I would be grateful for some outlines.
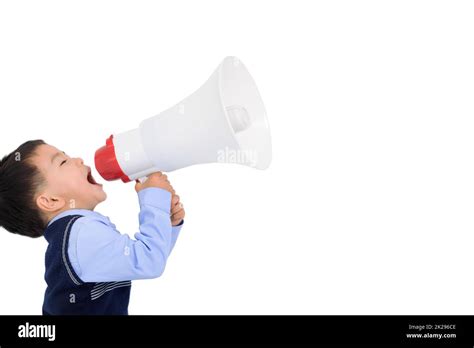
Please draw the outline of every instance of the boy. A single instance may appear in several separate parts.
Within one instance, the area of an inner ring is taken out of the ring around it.
[[[127,315],[131,284],[131,280],[159,277],[164,270],[167,259],[175,244],[184,220],[185,212],[179,198],[165,175],[160,172],[154,173],[143,183],[137,182],[135,186],[140,204],[140,232],[135,234],[136,241],[125,234],[120,234],[108,218],[94,211],[95,206],[107,198],[102,186],[95,181],[88,166],[79,158],[71,158],[63,152],[41,140],[27,141],[0,161],[0,225],[10,232],[31,237],[44,236],[48,242],[45,260],[45,278],[47,285],[42,310],[44,315],[74,314],[97,315]]]

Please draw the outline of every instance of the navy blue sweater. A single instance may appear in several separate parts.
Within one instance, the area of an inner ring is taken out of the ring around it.
[[[67,250],[71,228],[74,223],[82,215],[69,215],[55,221],[45,229],[44,235],[49,244],[45,256],[45,278],[47,285],[43,306],[43,315],[127,315],[131,286],[131,281],[109,282],[102,282],[96,283],[84,282],[78,277],[70,263]]]

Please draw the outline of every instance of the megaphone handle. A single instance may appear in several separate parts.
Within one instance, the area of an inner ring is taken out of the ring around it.
[[[147,179],[149,177],[145,176],[143,177],[141,177],[136,180],[137,181],[141,183],[144,183]]]

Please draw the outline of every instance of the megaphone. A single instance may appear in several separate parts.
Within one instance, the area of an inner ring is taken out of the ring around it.
[[[238,163],[258,169],[266,169],[270,164],[272,156],[270,129],[263,103],[254,81],[242,62],[237,57],[226,57],[207,81],[199,89],[179,103],[157,115],[144,120],[140,123],[138,128],[111,135],[106,141],[106,145],[98,149],[95,154],[95,165],[97,170],[104,179],[109,181],[119,179],[125,182],[143,178],[156,171],[169,172],[192,165],[207,163]]]

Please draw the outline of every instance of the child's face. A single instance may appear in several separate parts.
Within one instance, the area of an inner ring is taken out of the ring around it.
[[[106,194],[100,184],[97,184],[90,174],[90,167],[86,166],[81,158],[72,158],[67,155],[53,146],[45,144],[37,147],[36,154],[31,160],[37,167],[43,176],[45,183],[40,189],[36,203],[46,215],[52,215],[59,211],[77,208],[93,210],[95,206],[106,199]]]

